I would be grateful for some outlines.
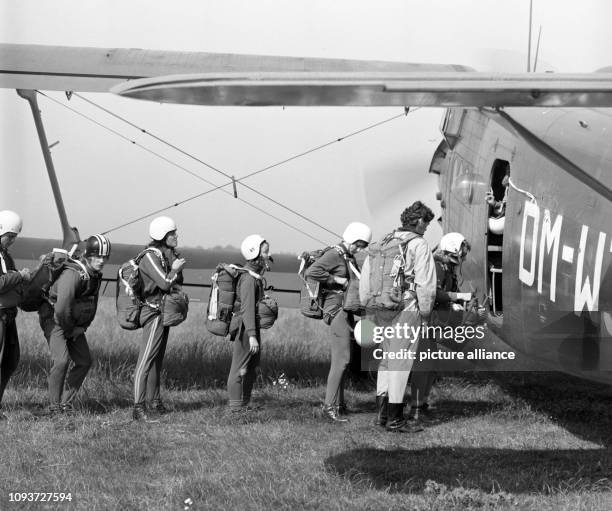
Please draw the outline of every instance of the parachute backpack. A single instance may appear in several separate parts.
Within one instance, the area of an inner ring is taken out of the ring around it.
[[[72,258],[69,252],[65,250],[56,248],[51,252],[42,256],[41,261],[32,274],[30,281],[22,283],[21,296],[18,304],[20,309],[27,312],[37,311],[43,303],[48,302],[48,296],[50,288],[59,277],[66,267],[72,267],[79,272],[84,279],[90,278],[87,272],[80,262]]]
[[[306,271],[309,267],[332,247],[325,248],[303,253],[298,257],[300,264],[298,274],[302,282],[300,290],[300,309],[302,314],[306,317],[314,319],[323,319],[322,299],[320,287],[321,282],[306,277]]]
[[[261,280],[261,276],[252,271],[235,264],[229,264],[221,263],[216,268],[211,278],[213,282],[207,308],[205,325],[209,332],[215,335],[224,337],[229,333],[230,325],[234,311],[234,306],[236,295],[236,286],[239,276],[243,273],[247,272],[256,279]]]
[[[359,291],[361,304],[368,309],[397,311],[402,308],[403,292],[415,284],[405,281],[404,269],[406,265],[405,254],[407,245],[414,239],[421,236],[415,233],[408,232],[408,236],[403,239],[395,238],[394,232],[389,234],[379,242],[370,245],[367,250],[368,254],[362,267]]]
[[[117,318],[120,325],[123,329],[130,330],[134,330],[140,328],[140,314],[142,307],[146,302],[142,300],[142,280],[139,269],[139,264],[143,257],[148,253],[153,253],[157,255],[165,267],[163,255],[159,249],[153,247],[149,247],[119,267],[117,276],[116,301]],[[147,304],[155,308],[159,307],[153,304]]]

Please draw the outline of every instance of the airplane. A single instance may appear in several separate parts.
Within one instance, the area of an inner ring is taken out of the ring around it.
[[[461,231],[473,246],[462,268],[462,290],[471,291],[490,308],[488,323],[490,331],[516,350],[555,369],[592,380],[612,383],[612,232],[606,226],[612,212],[612,174],[606,167],[611,161],[609,135],[612,125],[612,74],[609,69],[596,73],[574,74],[527,73],[517,74],[479,73],[465,66],[412,64],[277,57],[176,53],[139,50],[0,45],[0,86],[12,88],[95,91],[109,90],[121,96],[162,103],[247,106],[441,106],[447,108],[441,127],[443,139],[433,155],[429,171],[438,177],[443,232]],[[499,201],[505,193],[502,178],[510,174],[503,234],[490,233],[485,193],[491,189]],[[296,262],[287,257],[271,276],[288,293],[297,292]],[[64,243],[74,242],[74,232],[63,217]],[[205,274],[193,275],[186,280],[203,287]],[[211,258],[200,258],[203,265],[215,264],[221,259],[210,253]],[[133,247],[121,247],[126,253],[134,254]]]

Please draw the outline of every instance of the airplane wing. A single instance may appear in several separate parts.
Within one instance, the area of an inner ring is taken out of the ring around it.
[[[395,72],[367,71],[333,71],[211,73],[150,78],[131,81],[115,86],[111,91],[121,96],[158,102],[203,105],[258,106],[368,106],[491,107],[503,106],[527,107],[612,107],[612,73],[565,74],[537,73],[506,74],[448,70],[441,72],[411,70]]]
[[[218,73],[275,71],[292,72],[331,72],[382,71],[387,72],[410,71],[458,71],[471,69],[464,66],[425,64],[412,64],[397,62],[254,55],[220,53],[167,51],[127,48],[104,48],[55,46],[20,44],[0,44],[0,88],[51,90],[91,92],[107,92],[114,86],[130,80],[188,73]]]
[[[211,105],[257,106],[275,105],[312,106],[469,106],[612,107],[612,73],[608,67],[597,73],[581,74],[526,73],[518,74],[478,73],[466,66],[338,59],[197,52],[184,52],[122,48],[103,48],[6,44],[0,44],[0,88],[101,92],[113,91],[123,96],[160,102]]]

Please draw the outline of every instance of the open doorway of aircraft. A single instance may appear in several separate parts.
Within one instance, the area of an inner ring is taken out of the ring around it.
[[[124,97],[157,102],[199,105],[268,106],[356,106],[447,107],[441,127],[443,139],[433,155],[429,171],[438,176],[443,231],[461,231],[473,246],[463,268],[463,287],[490,306],[489,329],[518,351],[568,373],[612,383],[612,240],[608,224],[612,211],[611,132],[612,74],[607,72],[576,74],[525,73],[519,74],[479,73],[463,66],[452,66],[258,56],[174,53],[139,50],[0,45],[0,87],[19,89],[30,102],[36,119],[35,90],[111,91]],[[487,191],[505,206],[503,228],[491,228]],[[289,292],[298,282],[289,278],[295,264],[288,258],[277,266],[279,287]],[[64,243],[74,243],[77,235],[61,212],[61,199],[57,201],[64,232]],[[215,253],[199,258],[204,268],[212,269],[224,254]],[[115,258],[126,259],[133,255],[127,246]],[[204,278],[193,273],[192,284],[205,285]],[[236,180],[226,176],[230,194]],[[53,184],[52,161],[46,163]],[[41,136],[43,153],[49,146]]]

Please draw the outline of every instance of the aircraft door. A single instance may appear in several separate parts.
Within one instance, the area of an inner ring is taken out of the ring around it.
[[[493,162],[490,179],[490,187],[488,193],[489,201],[487,227],[487,267],[489,286],[490,308],[493,317],[500,317],[503,313],[503,259],[504,231],[506,216],[506,205],[509,182],[510,170],[509,161],[498,159]]]

